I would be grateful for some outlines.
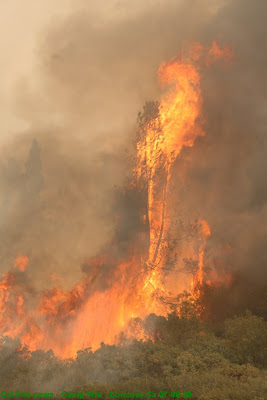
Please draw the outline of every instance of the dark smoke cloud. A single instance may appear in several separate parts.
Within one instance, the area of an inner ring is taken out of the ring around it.
[[[180,200],[192,214],[199,214],[211,224],[212,236],[209,245],[211,256],[220,245],[228,242],[233,249],[233,267],[261,279],[265,263],[266,213],[266,143],[264,128],[266,124],[266,78],[267,58],[265,48],[267,30],[264,18],[267,12],[265,2],[241,1],[150,1],[145,6],[138,2],[129,9],[125,2],[102,3],[98,10],[85,1],[73,6],[73,14],[66,19],[52,22],[39,40],[34,79],[29,82],[20,82],[15,95],[14,111],[30,125],[3,152],[3,165],[7,165],[9,158],[14,158],[18,164],[5,170],[2,186],[8,201],[16,202],[1,234],[4,241],[2,271],[6,270],[17,253],[28,252],[31,257],[30,272],[40,287],[48,284],[47,277],[51,272],[64,278],[63,282],[69,286],[81,276],[80,266],[87,258],[101,251],[111,241],[114,230],[114,185],[121,186],[130,172],[127,163],[128,156],[124,149],[131,151],[136,128],[136,116],[146,100],[158,99],[160,91],[156,82],[156,72],[160,63],[177,55],[184,43],[193,40],[209,45],[213,39],[235,44],[237,56],[235,64],[229,69],[213,67],[204,74],[202,84],[203,90],[206,137],[198,139],[193,149],[185,149],[174,167],[177,177],[183,177],[185,185],[179,192]],[[33,138],[38,140],[41,151],[44,185],[41,193],[42,217],[20,218],[27,206],[20,201],[19,183]]]

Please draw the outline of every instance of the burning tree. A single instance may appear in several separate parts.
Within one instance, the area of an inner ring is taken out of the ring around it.
[[[62,357],[74,356],[77,350],[88,347],[95,349],[99,347],[101,342],[114,343],[119,340],[120,332],[124,330],[124,337],[148,338],[141,325],[133,322],[136,317],[142,318],[152,313],[165,316],[179,304],[179,294],[186,290],[196,297],[199,293],[199,288],[205,280],[205,246],[210,233],[209,224],[202,219],[191,221],[187,226],[180,220],[174,217],[175,211],[171,199],[171,182],[174,164],[183,148],[193,146],[197,137],[204,135],[202,119],[202,99],[200,83],[201,73],[200,65],[208,65],[220,58],[230,58],[231,50],[227,46],[219,47],[214,41],[211,48],[205,48],[199,44],[193,44],[189,52],[162,64],[158,72],[159,81],[164,90],[160,102],[146,102],[142,113],[138,115],[139,126],[136,143],[136,163],[134,167],[132,180],[119,199],[120,204],[125,203],[126,213],[120,212],[114,240],[112,241],[112,249],[86,261],[83,266],[84,278],[69,291],[65,291],[60,288],[45,290],[41,293],[35,309],[28,310],[24,302],[24,295],[21,285],[17,285],[16,281],[27,267],[21,269],[19,274],[13,272],[5,276],[1,284],[4,294],[1,300],[0,306],[7,314],[10,307],[10,300],[13,289],[9,277],[15,282],[18,313],[12,314],[13,321],[17,319],[17,332],[10,333],[10,318],[1,319],[1,330],[14,336],[20,336],[23,342],[32,350],[40,348],[47,350],[51,348]],[[25,183],[25,197],[31,202],[38,197],[42,184],[40,149],[34,140],[26,166]],[[180,244],[184,239],[190,239],[181,251]],[[173,275],[174,270],[181,272],[178,277]],[[189,271],[182,280],[180,275]],[[177,255],[182,259],[182,263],[178,260]]]

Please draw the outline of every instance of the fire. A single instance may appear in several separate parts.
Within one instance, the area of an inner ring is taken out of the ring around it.
[[[175,59],[167,63],[163,63],[160,67],[158,72],[159,80],[162,85],[168,85],[168,91],[164,94],[160,103],[158,121],[153,124],[149,123],[145,130],[145,136],[138,144],[139,165],[137,167],[138,177],[145,173],[145,178],[148,182],[148,215],[150,227],[150,237],[151,243],[149,255],[149,262],[153,264],[156,262],[159,255],[159,246],[167,230],[165,214],[166,212],[166,205],[170,175],[170,169],[172,164],[184,146],[193,146],[196,137],[204,134],[197,120],[200,114],[201,110],[202,99],[200,89],[200,76],[196,66]],[[161,189],[160,195],[156,190],[160,183]]]
[[[23,255],[21,256],[19,256],[15,261],[14,267],[19,269],[19,270],[23,272],[26,268],[29,260],[27,256]]]
[[[32,291],[27,287],[21,274],[25,274],[28,261],[27,255],[16,258],[14,271],[6,273],[0,283],[0,332],[11,337],[19,336],[23,345],[27,345],[31,351],[40,348],[47,350],[52,348],[56,355],[63,357],[75,356],[77,350],[87,347],[97,349],[101,342],[112,344],[119,340],[122,330],[128,338],[133,336],[146,339],[139,324],[132,319],[136,317],[142,318],[152,313],[166,315],[170,310],[167,302],[163,302],[162,298],[171,298],[164,268],[170,259],[169,240],[171,224],[170,186],[173,164],[183,148],[193,146],[197,138],[205,134],[203,128],[201,84],[201,65],[208,66],[222,57],[231,62],[233,55],[232,49],[226,45],[220,47],[215,41],[209,49],[197,43],[192,44],[187,54],[162,63],[158,71],[158,78],[163,90],[159,105],[153,117],[145,121],[137,145],[137,161],[132,186],[143,187],[147,195],[147,214],[143,218],[144,224],[148,225],[149,242],[147,251],[133,249],[126,260],[106,254],[87,260],[89,273],[69,291],[56,287],[42,292],[35,307],[28,301]],[[174,284],[177,296],[183,290],[190,290],[196,295],[198,286],[205,281],[205,251],[207,241],[211,233],[207,221],[200,219],[194,226],[198,228],[194,243],[189,243],[183,252],[193,266],[197,263],[197,271],[182,282],[176,279]],[[105,268],[108,264],[114,266],[112,275],[106,276]],[[101,288],[96,284],[101,277],[105,277],[105,287]],[[51,280],[55,283],[59,282],[59,277],[52,275]],[[178,261],[174,258],[172,262],[178,269]],[[172,249],[179,251],[179,247],[173,244]]]

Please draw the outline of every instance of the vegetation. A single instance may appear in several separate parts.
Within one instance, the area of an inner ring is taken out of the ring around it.
[[[184,311],[179,317],[173,312],[166,318],[152,314],[143,321],[139,320],[135,322],[142,325],[145,332],[152,339],[144,342],[135,340],[130,343],[122,336],[120,345],[103,345],[93,353],[90,348],[79,351],[75,360],[60,360],[50,351],[46,352],[38,350],[31,353],[26,347],[17,351],[19,343],[15,340],[7,338],[1,338],[0,364],[1,390],[23,390],[31,393],[38,391],[59,393],[63,390],[74,392],[84,392],[92,390],[107,394],[112,390],[119,392],[140,392],[144,394],[148,391],[158,392],[163,391],[192,391],[192,399],[205,400],[263,400],[267,398],[267,324],[262,317],[254,315],[248,311],[240,315],[221,321],[208,322],[197,317],[192,310],[188,316],[188,305],[185,304]]]

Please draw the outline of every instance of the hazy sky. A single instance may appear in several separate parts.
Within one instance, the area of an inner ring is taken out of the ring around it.
[[[27,127],[27,123],[17,115],[12,105],[14,98],[14,86],[19,84],[23,78],[29,79],[33,82],[36,77],[38,58],[38,51],[39,45],[49,25],[54,26],[59,23],[70,13],[78,12],[84,9],[90,14],[94,24],[98,21],[104,25],[109,21],[124,19],[126,15],[130,15],[138,17],[145,10],[154,9],[155,7],[165,9],[167,3],[163,0],[148,0],[144,1],[138,0],[133,1],[125,0],[101,0],[96,2],[88,0],[59,0],[55,1],[39,0],[0,0],[0,57],[1,73],[0,82],[1,86],[0,99],[1,135],[0,143],[4,142],[19,131]],[[208,9],[206,11],[207,14],[213,14],[222,2],[218,1],[210,0]],[[176,3],[183,3],[183,1],[177,0]]]
[[[14,85],[24,76],[30,77],[33,71],[36,62],[35,53],[38,42],[46,25],[57,18],[64,16],[70,11],[72,2],[68,0],[49,1],[43,0],[27,0],[23,1],[17,0],[0,0],[0,58],[1,72],[0,83],[1,87],[0,98],[1,142],[5,141],[23,126],[23,122],[14,115],[12,103],[14,92]]]

